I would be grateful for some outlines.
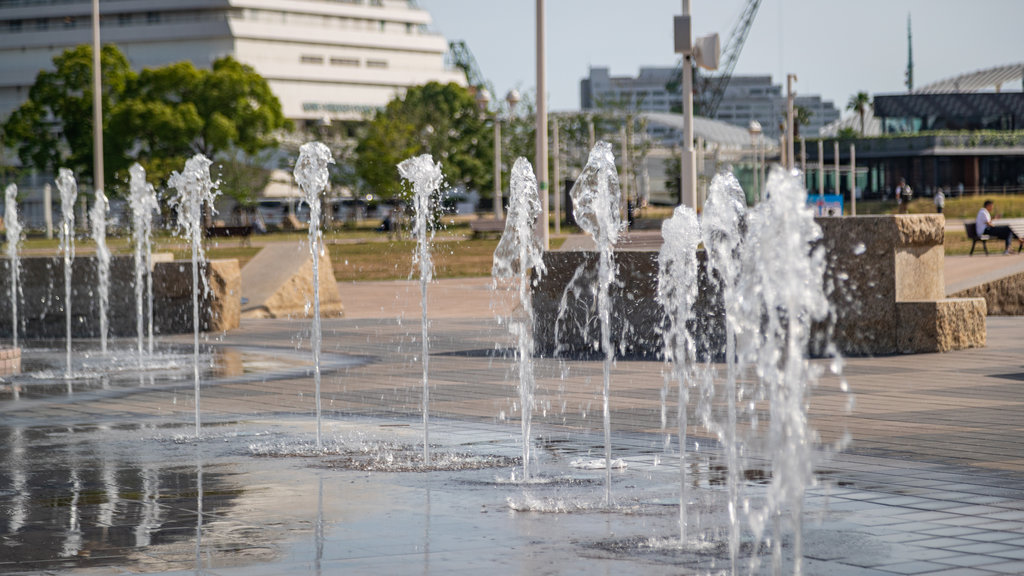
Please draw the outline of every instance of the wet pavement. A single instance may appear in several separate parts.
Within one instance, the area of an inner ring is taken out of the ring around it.
[[[679,455],[662,430],[663,363],[620,360],[612,372],[613,455],[628,465],[612,473],[613,506],[604,506],[604,472],[573,464],[601,456],[601,362],[539,360],[535,442],[540,477],[524,484],[516,475],[521,449],[515,376],[506,335],[486,307],[485,280],[468,280],[445,289],[461,289],[431,323],[432,467],[422,467],[420,329],[413,313],[400,320],[380,315],[324,321],[324,450],[315,451],[311,368],[308,362],[308,322],[279,320],[244,321],[240,329],[204,341],[201,439],[194,438],[190,335],[160,340],[164,363],[139,372],[126,366],[139,359],[121,351],[122,362],[82,365],[70,383],[62,378],[60,345],[25,349],[26,376],[0,381],[0,573],[146,574],[268,574],[373,573],[728,574],[725,473],[715,436],[697,426],[689,428],[687,458],[687,540],[679,544]],[[819,434],[815,483],[804,498],[802,538],[805,574],[1016,574],[1024,572],[1024,357],[1017,351],[1024,318],[988,318],[988,348],[943,354],[849,359],[845,371],[853,401],[834,377],[825,377],[810,395],[810,421]],[[755,538],[745,524],[737,573],[772,574],[772,552]],[[755,512],[767,498],[768,465],[754,454],[746,460],[743,497]],[[781,572],[791,573],[795,533],[783,531]],[[402,300],[404,282],[375,287],[381,301]],[[848,435],[853,440],[839,452],[830,447]],[[135,342],[117,341],[115,348],[130,350]]]

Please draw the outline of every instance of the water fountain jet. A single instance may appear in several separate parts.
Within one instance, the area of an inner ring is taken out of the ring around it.
[[[546,271],[543,261],[543,248],[534,232],[535,223],[541,213],[541,204],[537,189],[537,180],[529,161],[521,157],[516,160],[511,174],[510,199],[504,233],[495,251],[492,272],[496,288],[499,282],[506,282],[510,291],[514,286],[520,305],[514,308],[506,322],[510,333],[517,339],[516,359],[519,381],[523,445],[523,480],[529,480],[531,476],[531,430],[535,383],[533,360],[534,351],[532,294],[530,289],[531,272],[539,277]]]
[[[205,253],[202,242],[203,238],[203,209],[205,204],[212,213],[214,200],[219,193],[217,185],[211,179],[209,169],[212,162],[204,155],[198,154],[187,161],[182,173],[174,171],[168,180],[168,185],[177,190],[177,194],[171,198],[170,205],[178,210],[177,231],[190,242],[192,251],[192,294],[194,346],[193,357],[194,390],[195,408],[195,434],[198,439],[200,433],[200,405],[199,334],[200,329],[199,310],[199,269],[205,262]],[[203,279],[204,294],[210,293],[205,273]]]
[[[153,215],[159,208],[153,186],[147,182],[145,169],[137,163],[129,168],[130,178],[129,206],[131,210],[133,227],[134,271],[136,306],[137,347],[140,368],[143,363],[143,344],[144,322],[148,317],[148,354],[153,355],[153,296],[152,273],[152,225]],[[145,296],[148,303],[148,314],[144,314],[143,276],[145,276]]]
[[[111,255],[106,242],[106,217],[109,210],[109,204],[105,195],[102,190],[96,190],[94,204],[89,213],[89,217],[93,239],[96,245],[98,284],[99,320],[100,327],[101,353],[106,354],[107,350],[108,326],[108,315],[107,311],[109,300],[110,270],[110,261]]]
[[[304,200],[310,208],[310,216],[308,228],[309,246],[312,260],[313,306],[311,345],[314,367],[316,418],[316,445],[318,450],[322,449],[321,430],[321,368],[320,364],[321,342],[320,295],[319,278],[319,263],[322,250],[322,233],[320,229],[321,202],[320,196],[328,185],[328,165],[333,164],[334,160],[328,147],[321,142],[312,142],[301,145],[299,157],[294,169],[294,177],[305,195]]]
[[[23,228],[18,218],[17,199],[17,188],[16,184],[9,184],[5,190],[5,218],[6,250],[10,275],[10,295],[12,311],[12,339],[14,348],[18,348],[18,304],[21,288],[19,280],[20,270],[20,251]]]
[[[427,294],[427,287],[433,276],[433,265],[430,248],[434,233],[431,221],[434,210],[435,197],[439,192],[443,177],[440,163],[435,163],[431,155],[425,154],[402,161],[398,166],[398,170],[403,179],[412,184],[414,216],[412,235],[416,238],[417,246],[413,262],[419,265],[419,275],[421,287],[421,327],[423,386],[422,401],[424,440],[423,457],[425,466],[430,466],[429,421],[429,337]]]
[[[77,196],[77,183],[71,170],[66,168],[60,168],[56,182],[61,198],[61,210],[62,218],[59,232],[60,252],[63,258],[63,266],[65,285],[65,295],[64,300],[66,331],[66,359],[65,378],[70,379],[72,371],[71,297],[72,264],[75,256],[74,229],[74,206]],[[71,392],[71,385],[69,380],[68,387]]]
[[[611,342],[610,289],[616,278],[616,269],[613,252],[622,226],[620,215],[621,195],[611,143],[598,142],[590,153],[588,162],[570,192],[574,205],[573,214],[580,227],[592,236],[596,244],[599,257],[597,287],[598,315],[600,324],[600,348],[605,353],[603,376],[603,404],[605,476],[605,505],[611,505],[611,471],[612,467],[611,450],[610,395],[610,374],[615,352]]]

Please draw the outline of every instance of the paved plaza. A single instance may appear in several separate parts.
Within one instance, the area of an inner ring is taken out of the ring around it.
[[[694,424],[687,435],[687,543],[680,547],[678,445],[665,443],[662,412],[674,430],[674,395],[663,411],[664,363],[619,360],[612,369],[612,451],[628,465],[612,474],[613,505],[604,505],[604,473],[572,465],[602,456],[601,361],[540,359],[537,364],[538,402],[534,424],[538,479],[525,484],[516,477],[521,445],[518,396],[508,334],[494,315],[506,305],[494,298],[487,278],[432,283],[429,298],[431,442],[438,464],[424,472],[417,460],[422,439],[419,284],[412,281],[339,284],[347,318],[324,321],[323,396],[325,450],[314,451],[314,385],[309,361],[308,320],[245,320],[237,331],[204,337],[203,434],[195,440],[189,334],[159,340],[168,365],[148,372],[71,382],[44,373],[0,397],[0,427],[6,464],[0,474],[0,573],[128,574],[140,572],[226,574],[360,573],[716,574],[729,572],[723,460],[714,435]],[[1024,357],[1020,350],[1024,318],[989,317],[986,348],[940,354],[847,359],[843,372],[850,394],[829,374],[810,392],[810,422],[819,435],[815,478],[804,499],[802,545],[806,574],[1024,574]],[[770,574],[773,556],[745,527],[736,572]],[[747,460],[742,496],[755,511],[765,500],[768,464],[754,455]],[[60,356],[57,342],[51,350],[25,350],[26,371]],[[781,572],[792,572],[793,533],[783,530]],[[849,437],[840,452],[829,448]]]

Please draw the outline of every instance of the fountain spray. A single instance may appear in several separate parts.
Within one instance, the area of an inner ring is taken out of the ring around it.
[[[435,163],[431,155],[425,154],[410,158],[397,165],[399,172],[403,179],[411,183],[413,188],[413,206],[415,213],[412,234],[417,240],[417,247],[414,256],[414,263],[418,263],[421,287],[422,331],[421,336],[422,348],[423,386],[422,402],[424,437],[424,466],[430,465],[429,425],[429,384],[428,380],[429,358],[427,286],[432,279],[433,269],[430,248],[434,233],[431,221],[435,199],[439,192],[443,177],[440,163]]]
[[[10,272],[10,293],[12,312],[12,333],[13,347],[18,348],[18,297],[21,290],[20,283],[20,251],[23,227],[18,218],[17,201],[17,188],[16,184],[9,184],[5,190],[5,216],[6,250],[9,262]]]
[[[676,208],[671,218],[663,222],[662,229],[663,242],[659,255],[659,268],[657,300],[665,311],[667,322],[663,330],[663,338],[666,361],[670,363],[672,376],[678,385],[678,406],[677,410],[680,466],[680,543],[685,544],[686,540],[688,489],[686,474],[686,448],[687,408],[689,400],[689,387],[692,382],[696,359],[696,346],[688,324],[695,318],[694,309],[698,294],[698,276],[697,249],[700,242],[700,229],[696,214],[692,208],[682,205]]]
[[[492,273],[496,286],[499,281],[515,282],[519,301],[518,315],[514,310],[507,322],[509,331],[517,340],[517,358],[522,418],[523,450],[523,480],[530,480],[532,410],[534,403],[535,379],[533,365],[534,354],[532,293],[530,288],[531,271],[538,277],[546,272],[543,260],[543,248],[538,237],[534,233],[534,226],[541,213],[541,205],[537,189],[537,180],[529,161],[521,157],[516,160],[512,170],[510,202],[504,232],[494,255]]]
[[[66,168],[60,168],[56,182],[61,198],[61,206],[62,220],[59,232],[60,252],[63,257],[63,264],[65,284],[65,297],[64,301],[66,326],[66,362],[65,377],[70,379],[72,372],[71,356],[72,352],[71,317],[71,295],[72,265],[75,255],[74,230],[74,206],[77,196],[77,183],[71,170]]]
[[[109,204],[105,195],[102,190],[96,189],[93,207],[89,210],[89,217],[93,240],[96,244],[96,250],[98,281],[99,315],[100,329],[101,351],[104,355],[107,351],[108,327],[108,316],[107,311],[109,300],[110,255],[106,240],[106,217],[109,210]]]
[[[611,505],[611,469],[610,378],[610,373],[615,351],[611,344],[610,289],[617,276],[613,253],[622,225],[620,214],[621,193],[611,143],[599,141],[591,151],[586,165],[570,192],[574,205],[574,217],[581,228],[592,236],[596,244],[599,257],[598,268],[598,313],[601,331],[601,349],[605,352],[603,387],[603,409],[606,481],[605,486],[605,505]]]
[[[140,367],[143,362],[143,343],[144,321],[148,317],[148,351],[151,356],[153,352],[153,303],[151,262],[152,258],[152,227],[153,213],[159,210],[153,186],[147,182],[145,169],[136,162],[130,169],[130,185],[129,204],[132,214],[134,249],[137,343]],[[145,275],[145,291],[148,302],[148,315],[144,313],[143,275]]]
[[[702,237],[706,252],[710,279],[718,285],[718,291],[722,296],[726,320],[725,361],[727,367],[725,389],[727,420],[724,424],[707,422],[708,428],[717,431],[726,453],[729,529],[729,548],[731,571],[735,573],[740,541],[739,502],[739,450],[737,432],[737,389],[738,369],[736,353],[736,334],[740,323],[739,316],[740,296],[737,291],[746,226],[746,200],[739,182],[731,173],[723,172],[713,178],[703,213]]]
[[[313,269],[313,307],[311,345],[314,367],[316,418],[316,445],[318,450],[322,448],[321,431],[321,369],[320,364],[321,342],[320,296],[319,285],[319,261],[322,250],[322,232],[320,228],[321,202],[320,196],[328,185],[328,165],[333,164],[334,160],[328,147],[321,142],[312,142],[301,145],[299,157],[294,169],[294,177],[305,195],[303,200],[310,206],[310,217],[308,229],[309,245]]]
[[[195,398],[195,427],[196,437],[200,436],[200,387],[199,364],[199,267],[205,265],[205,254],[202,243],[203,235],[203,206],[209,204],[209,211],[214,212],[213,204],[219,192],[216,183],[212,182],[209,169],[212,162],[202,154],[198,154],[187,160],[182,173],[173,172],[168,181],[169,186],[177,189],[177,194],[169,202],[178,211],[177,228],[179,235],[184,235],[191,244],[192,252],[192,286],[194,343],[193,366]],[[210,293],[205,273],[203,279],[204,297]]]
[[[793,541],[793,574],[802,574],[802,517],[804,492],[813,475],[811,455],[815,438],[807,417],[807,390],[816,382],[819,371],[807,360],[812,323],[824,320],[829,314],[829,304],[824,292],[825,250],[817,244],[823,234],[806,202],[806,191],[796,173],[775,167],[768,178],[769,198],[754,209],[747,221],[749,228],[742,257],[742,272],[739,283],[737,352],[740,359],[754,368],[770,402],[770,439],[772,470],[767,507],[761,519],[773,521],[773,573],[781,573],[783,510],[789,510]]]

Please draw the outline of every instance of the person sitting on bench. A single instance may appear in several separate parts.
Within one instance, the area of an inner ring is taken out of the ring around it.
[[[992,226],[992,222],[995,218],[992,214],[994,203],[992,200],[985,200],[983,206],[979,211],[976,218],[976,230],[979,237],[986,234],[992,237],[1000,238],[1005,240],[1005,249],[1004,254],[1011,254],[1010,246],[1014,235],[1009,226]]]

